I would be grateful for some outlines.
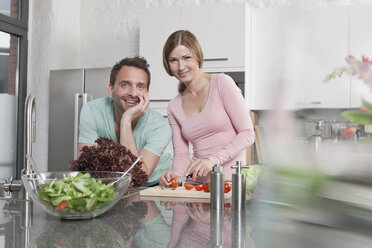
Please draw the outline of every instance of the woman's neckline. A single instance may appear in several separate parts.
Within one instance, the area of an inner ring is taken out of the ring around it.
[[[190,119],[195,118],[201,115],[205,110],[208,106],[210,101],[212,88],[213,76],[214,78],[215,74],[211,74],[209,85],[209,88],[207,101],[205,105],[202,110],[198,113],[194,115],[190,116],[186,113],[183,107],[182,100],[182,93],[179,94],[180,100],[180,106],[183,114],[186,118]]]

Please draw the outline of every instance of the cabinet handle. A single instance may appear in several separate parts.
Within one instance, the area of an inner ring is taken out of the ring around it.
[[[204,61],[228,61],[228,58],[206,58],[204,59],[202,60]]]
[[[305,105],[303,106],[310,105],[320,105],[323,103],[320,101],[314,101],[310,102],[297,102],[294,104],[299,105]]]

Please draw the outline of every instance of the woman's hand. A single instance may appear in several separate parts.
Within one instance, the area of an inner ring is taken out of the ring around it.
[[[194,203],[189,207],[185,206],[185,209],[187,213],[194,221],[209,224],[210,222],[210,212],[209,207],[207,204],[205,207],[204,203],[202,204],[198,204]]]
[[[159,186],[168,186],[168,185],[171,180],[171,178],[178,178],[178,176],[171,172],[167,172],[163,174],[160,178],[159,182]]]
[[[185,175],[193,174],[192,180],[195,181],[197,177],[205,177],[207,176],[209,172],[211,172],[213,167],[213,163],[211,160],[207,159],[196,159],[190,164],[186,171]]]

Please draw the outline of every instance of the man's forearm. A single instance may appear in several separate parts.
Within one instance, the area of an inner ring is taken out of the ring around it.
[[[128,122],[122,121],[121,125],[120,138],[120,144],[124,146],[132,152],[137,157],[141,155],[137,148],[133,133],[132,127],[131,123]],[[143,165],[142,168],[149,176],[152,173],[153,169],[149,168],[145,157],[143,157],[142,160]]]
[[[120,136],[120,144],[131,150],[132,153],[137,156],[140,156],[140,154],[138,150],[137,149],[136,143],[134,138],[133,133],[132,127],[130,122],[126,122],[122,121],[121,125]]]

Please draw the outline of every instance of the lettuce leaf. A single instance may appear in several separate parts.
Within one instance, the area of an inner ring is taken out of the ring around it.
[[[250,190],[257,185],[261,176],[265,170],[264,166],[263,165],[253,164],[254,165],[249,165],[249,168],[245,169],[242,170],[242,173],[244,173],[246,177],[246,190],[248,191]]]

